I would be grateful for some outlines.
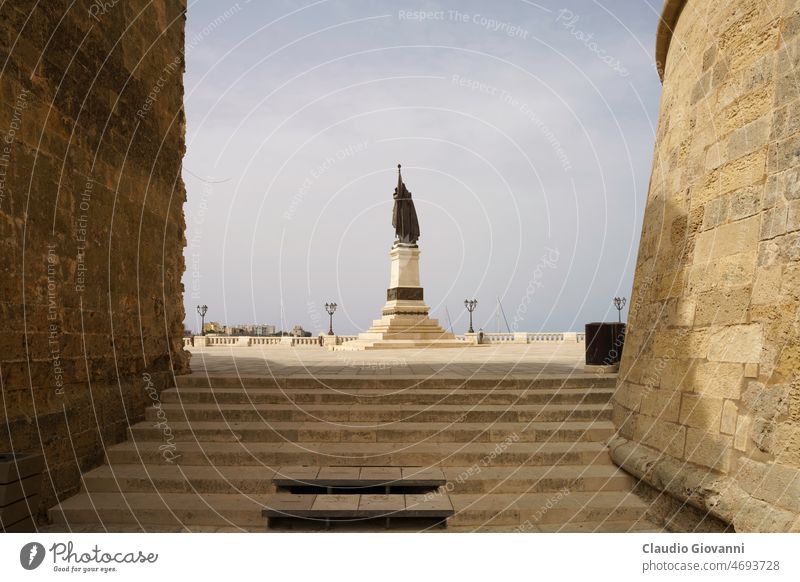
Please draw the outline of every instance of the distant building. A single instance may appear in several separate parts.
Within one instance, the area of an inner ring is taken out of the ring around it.
[[[265,324],[243,324],[245,325],[236,326],[237,335],[262,336],[272,335],[276,333],[276,326]]]
[[[224,326],[222,326],[217,322],[209,322],[204,324],[203,329],[203,333],[223,333],[224,329]]]
[[[210,322],[204,325],[206,333],[218,333],[230,336],[264,336],[275,335],[277,330],[275,325],[261,324],[253,324],[221,325],[217,322]]]
[[[275,325],[269,325],[263,324],[265,325],[258,325],[254,326],[255,330],[254,335],[259,336],[270,336],[276,334],[277,330]]]
[[[312,332],[307,332],[299,325],[295,325],[290,333],[291,336],[296,337],[310,337]]]

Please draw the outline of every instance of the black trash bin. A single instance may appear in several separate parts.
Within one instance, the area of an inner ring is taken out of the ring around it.
[[[626,323],[593,322],[585,325],[585,356],[587,365],[602,366],[611,366],[620,362],[623,350],[626,328]]]

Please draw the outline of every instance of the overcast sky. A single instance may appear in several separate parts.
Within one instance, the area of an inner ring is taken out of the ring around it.
[[[186,74],[187,150],[183,171],[188,192],[185,294],[188,328],[198,329],[197,303],[210,306],[206,320],[224,323],[270,323],[289,330],[295,323],[314,333],[327,329],[326,300],[338,302],[334,328],[340,333],[364,331],[381,312],[389,280],[389,252],[394,236],[390,214],[398,162],[416,205],[421,231],[421,278],[431,315],[460,333],[467,327],[463,299],[478,298],[475,327],[494,332],[498,296],[510,327],[519,331],[580,331],[587,322],[617,319],[611,298],[630,294],[651,163],[660,89],[653,56],[660,0],[630,2],[581,0],[536,3],[527,0],[398,2],[386,0],[257,1],[190,0],[187,28]]]

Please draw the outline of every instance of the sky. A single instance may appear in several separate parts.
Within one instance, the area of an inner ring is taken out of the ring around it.
[[[187,149],[183,173],[188,195],[185,289],[186,327],[198,331],[197,304],[208,304],[207,322],[272,324],[287,331],[297,324],[316,335],[329,327],[324,303],[337,302],[334,331],[346,335],[366,330],[380,315],[389,282],[392,197],[399,162],[420,221],[420,276],[432,317],[461,334],[469,323],[463,300],[476,298],[475,330],[499,331],[579,331],[589,322],[617,320],[612,298],[630,295],[649,178],[661,87],[654,64],[655,33],[661,1],[498,1],[282,0],[189,0],[186,35],[185,103],[187,122]]]

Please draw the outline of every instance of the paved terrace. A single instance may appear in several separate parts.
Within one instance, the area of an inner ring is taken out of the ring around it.
[[[522,377],[559,376],[584,374],[584,343],[532,343],[478,346],[459,348],[382,350],[353,352],[329,351],[320,347],[297,348],[277,346],[187,348],[192,353],[191,368],[193,373],[212,376],[258,376],[301,377],[308,376],[337,377],[363,376],[450,377]]]

